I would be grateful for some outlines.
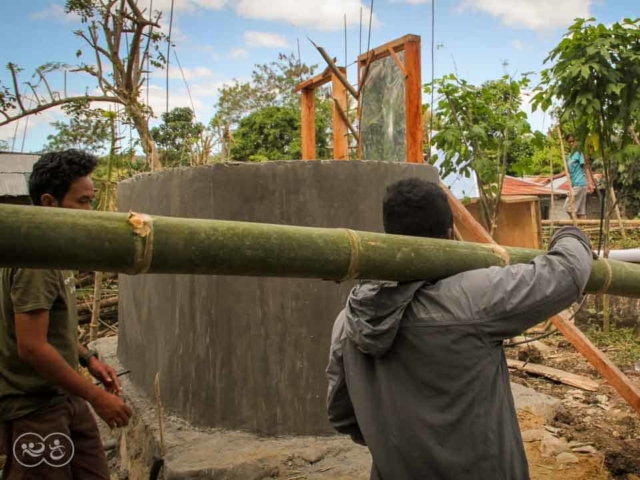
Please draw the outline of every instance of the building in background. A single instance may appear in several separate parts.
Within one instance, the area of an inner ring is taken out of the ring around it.
[[[31,154],[0,152],[0,203],[7,204],[22,204],[27,205],[31,204],[28,192],[28,182],[34,163],[39,159],[40,155],[35,154]]]

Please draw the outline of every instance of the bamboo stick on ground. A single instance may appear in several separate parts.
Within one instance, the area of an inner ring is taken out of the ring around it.
[[[104,308],[116,305],[117,307],[119,296],[111,296],[113,297],[101,298],[100,303],[101,307]],[[89,310],[93,308],[93,302],[84,302],[86,303],[81,303],[77,305],[77,309],[80,313],[80,311]]]

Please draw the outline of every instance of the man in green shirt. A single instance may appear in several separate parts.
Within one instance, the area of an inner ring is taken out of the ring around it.
[[[120,386],[113,369],[98,360],[97,355],[77,343],[78,326],[75,293],[75,281],[72,273],[67,271],[12,268],[0,268],[0,448],[7,456],[3,479],[109,479],[109,472],[97,425],[87,403],[91,404],[98,415],[112,428],[126,426],[132,412],[119,396]],[[94,196],[94,187],[90,177],[97,164],[96,157],[77,150],[46,153],[35,163],[29,182],[29,193],[35,206],[89,210]],[[104,390],[83,377],[77,369],[78,362],[87,367],[90,373],[105,385]]]

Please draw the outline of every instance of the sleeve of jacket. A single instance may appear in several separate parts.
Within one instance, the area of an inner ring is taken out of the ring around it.
[[[342,337],[344,329],[345,312],[343,310],[335,321],[332,333],[329,361],[326,371],[328,382],[327,411],[330,423],[339,433],[350,435],[353,441],[361,445],[366,445],[358,424],[356,418],[354,408],[348,390],[346,383],[342,351]]]
[[[518,264],[503,268],[491,268],[464,273],[455,287],[459,289],[457,297],[461,299],[465,317],[474,318],[491,340],[498,341],[512,337],[562,311],[581,298],[590,274],[593,260],[593,255],[588,238],[576,227],[564,227],[551,239],[548,253],[537,257],[528,264]]]

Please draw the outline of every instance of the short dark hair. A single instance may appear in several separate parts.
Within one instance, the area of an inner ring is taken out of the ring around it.
[[[572,133],[567,133],[565,136],[565,140],[567,141],[571,138],[576,139],[575,135]]]
[[[90,175],[96,168],[98,161],[97,157],[84,151],[71,149],[63,151],[51,152],[42,155],[34,165],[29,180],[29,195],[34,205],[41,205],[41,196],[47,193],[53,196],[57,201],[61,203],[73,183],[80,178]]]
[[[446,194],[438,184],[414,177],[398,181],[387,187],[383,202],[383,220],[385,232],[391,234],[438,238],[447,238],[453,226],[453,215]]]

